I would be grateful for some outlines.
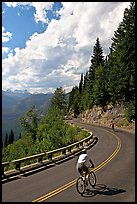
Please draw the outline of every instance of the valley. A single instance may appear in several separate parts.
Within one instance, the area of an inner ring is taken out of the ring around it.
[[[48,110],[49,104],[50,106],[50,101],[53,95],[52,93],[42,94],[44,93],[38,94],[32,94],[26,91],[27,90],[23,91],[18,90],[14,91],[8,89],[7,91],[3,91],[2,89],[2,140],[3,142],[6,134],[7,133],[9,133],[11,129],[12,129],[15,135],[15,139],[17,139],[19,134],[21,130],[20,122],[20,118],[33,106],[35,106],[37,110],[37,113],[40,114],[46,115]]]

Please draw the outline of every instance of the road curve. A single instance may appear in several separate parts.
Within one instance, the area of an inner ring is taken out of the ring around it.
[[[97,184],[94,189],[90,189],[82,197],[76,192],[75,183],[76,179],[78,176],[76,169],[77,156],[73,157],[69,160],[59,164],[53,164],[50,168],[46,168],[42,171],[38,171],[37,173],[24,176],[20,177],[19,175],[16,179],[2,184],[2,202],[135,202],[135,134],[130,133],[122,130],[117,130],[116,129],[114,133],[110,128],[90,125],[86,124],[82,124],[75,120],[72,122],[92,132],[99,139],[96,145],[87,151],[90,157],[91,157],[95,165],[95,171],[97,178]]]

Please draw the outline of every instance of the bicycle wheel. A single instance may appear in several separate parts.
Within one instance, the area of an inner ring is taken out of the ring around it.
[[[93,188],[96,184],[96,176],[94,172],[92,170],[89,174],[88,178],[89,182],[89,183]]]
[[[76,188],[78,193],[82,195],[84,193],[85,189],[84,181],[83,178],[79,177],[76,182]]]

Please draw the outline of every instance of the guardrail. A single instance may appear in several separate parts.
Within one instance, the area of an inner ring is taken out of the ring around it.
[[[91,133],[91,135],[86,138],[83,139],[70,145],[54,150],[44,153],[42,153],[19,159],[11,161],[12,162],[3,162],[2,165],[2,176],[3,178],[9,176],[19,174],[27,170],[32,170],[33,168],[37,168],[43,165],[44,164],[50,164],[55,161],[63,159],[73,154],[78,152],[85,147],[85,148],[89,148],[95,144],[98,140],[98,138],[93,136],[93,133]],[[26,166],[21,167],[21,163],[23,163],[36,159],[37,159],[37,162]],[[7,171],[4,172],[4,168],[10,165],[10,164],[14,164],[12,165],[15,166],[15,169]],[[43,159],[46,158],[46,160]]]
[[[20,170],[21,166],[21,162],[22,164],[23,162],[35,159],[38,159],[38,162],[42,162],[42,159],[44,155],[45,157],[46,153],[39,153],[41,154],[34,155],[27,157],[15,160],[14,159],[11,163],[15,165],[15,169],[18,170]]]
[[[9,162],[3,162],[2,165],[2,176],[4,173],[4,169],[5,167],[9,166]]]

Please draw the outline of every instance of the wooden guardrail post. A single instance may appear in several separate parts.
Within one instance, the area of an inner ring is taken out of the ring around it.
[[[44,156],[42,156],[38,158],[38,162],[42,163],[43,157]]]
[[[72,146],[68,147],[68,152],[72,153],[71,152],[71,147]]]
[[[76,148],[79,148],[79,144],[78,145],[77,143]]]
[[[15,163],[15,168],[16,170],[20,170],[20,168],[21,162],[19,161]]]
[[[7,166],[9,166],[9,162],[3,162],[2,165],[2,175],[4,175],[4,168]]]
[[[81,147],[82,146],[83,147],[83,141],[79,143]]]
[[[2,175],[4,175],[4,165],[2,163]]]
[[[66,148],[62,150],[62,154],[66,155]]]
[[[48,153],[48,159],[51,160],[52,160],[52,153]]]

